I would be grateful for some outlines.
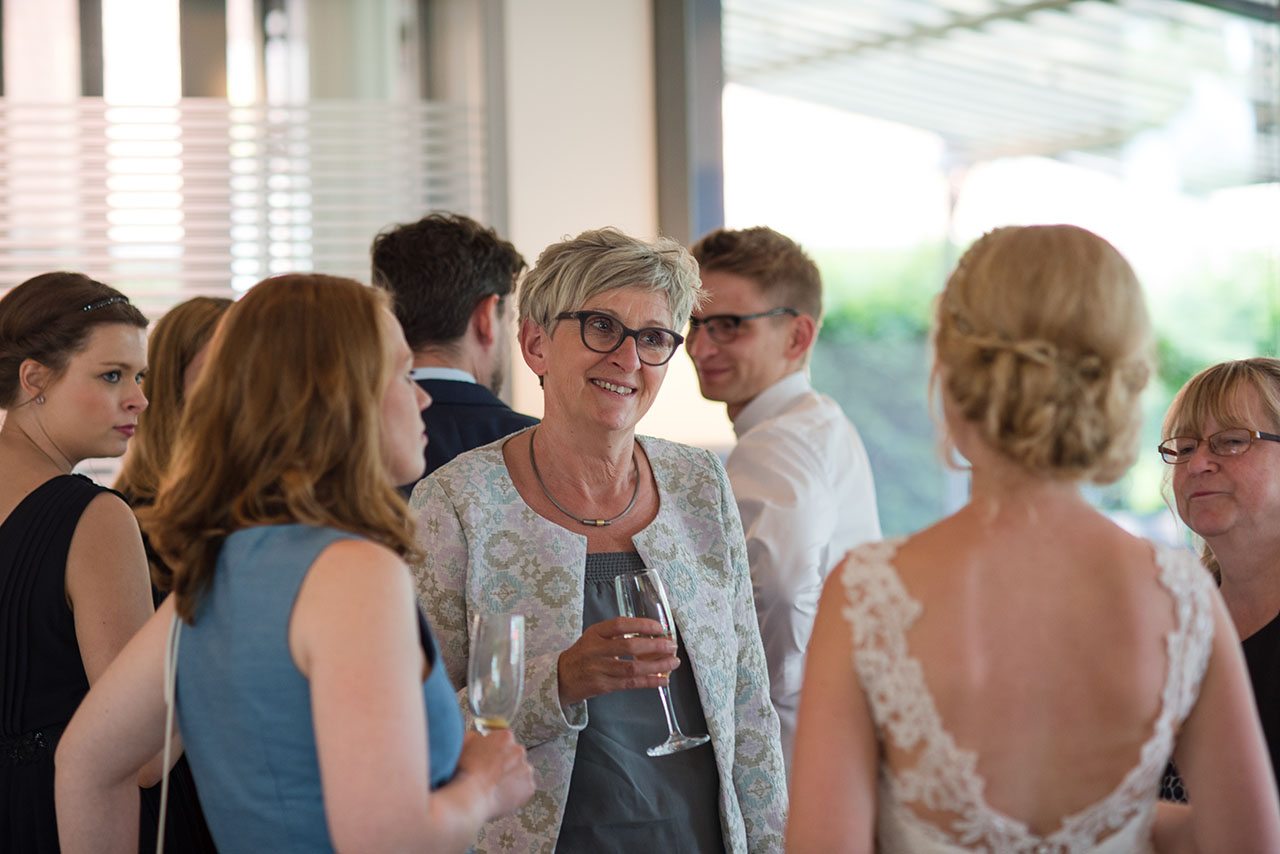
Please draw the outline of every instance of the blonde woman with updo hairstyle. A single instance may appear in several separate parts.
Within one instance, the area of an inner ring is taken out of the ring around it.
[[[1150,373],[1150,327],[1139,283],[1129,265],[1109,243],[1082,228],[1063,225],[1001,228],[984,236],[963,255],[936,304],[933,379],[950,445],[970,463],[971,499],[960,511],[917,534],[853,550],[826,585],[813,634],[799,716],[788,838],[788,851],[941,854],[1006,852],[1092,854],[1163,851],[1274,852],[1280,849],[1280,810],[1234,629],[1213,584],[1191,555],[1133,537],[1088,505],[1079,484],[1113,482],[1135,457],[1140,393]],[[1197,798],[1191,809],[1156,805],[1161,775],[1173,755]]]
[[[428,402],[409,376],[412,356],[383,293],[347,279],[318,275],[290,275],[266,280],[249,291],[217,325],[203,379],[196,383],[183,416],[175,453],[152,508],[142,513],[157,550],[171,569],[171,594],[81,705],[58,750],[57,797],[64,852],[128,852],[135,844],[127,817],[138,812],[127,782],[165,743],[167,656],[176,666],[175,721],[219,852],[466,851],[483,821],[516,808],[532,794],[532,773],[509,733],[463,739],[462,722],[432,634],[415,601],[404,559],[416,554],[405,506],[393,485],[414,479],[424,466],[421,410]]]
[[[1240,638],[1274,772],[1280,768],[1280,524],[1280,358],[1260,357],[1212,365],[1191,378],[1175,397],[1165,418],[1160,449],[1163,460],[1170,465],[1170,484],[1179,517],[1202,542],[1202,562],[1219,582],[1220,592]],[[1192,785],[1188,792],[1194,805],[1199,803],[1199,792]]]

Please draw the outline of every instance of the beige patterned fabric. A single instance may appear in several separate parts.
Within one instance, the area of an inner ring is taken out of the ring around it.
[[[564,710],[558,701],[557,657],[581,635],[586,539],[538,515],[523,502],[509,476],[500,450],[505,439],[462,455],[418,484],[409,503],[426,560],[413,568],[419,594],[455,686],[465,718],[472,722],[465,691],[469,615],[478,612],[514,612],[526,615],[525,698],[512,727],[535,769],[537,793],[519,813],[485,825],[475,849],[482,854],[552,854],[572,773],[578,731],[588,723],[585,702]],[[632,539],[645,564],[661,571],[696,680],[719,770],[723,833],[729,853],[782,851],[787,789],[776,714],[770,701],[767,670],[757,623],[741,525],[724,468],[711,452],[647,437],[639,437],[658,486],[661,507],[655,520]]]

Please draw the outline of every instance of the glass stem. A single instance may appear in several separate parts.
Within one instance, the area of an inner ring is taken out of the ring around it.
[[[669,735],[674,736],[684,736],[676,719],[669,690],[669,686],[664,685],[658,687],[659,694],[667,724]]]

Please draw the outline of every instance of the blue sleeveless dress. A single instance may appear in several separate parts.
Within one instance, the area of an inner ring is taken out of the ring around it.
[[[188,758],[209,826],[220,852],[332,852],[323,805],[308,682],[295,667],[288,646],[288,625],[295,598],[309,568],[325,548],[338,540],[358,538],[345,532],[301,524],[246,528],[228,536],[221,551],[213,581],[196,611],[194,625],[182,626],[177,673],[177,715]],[[463,724],[455,695],[424,617],[419,611],[420,633],[431,671],[423,686],[428,721],[431,786],[435,788],[449,781],[456,769],[463,739]]]

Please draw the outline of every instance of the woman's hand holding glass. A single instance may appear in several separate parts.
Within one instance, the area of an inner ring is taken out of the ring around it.
[[[675,641],[677,629],[665,588],[656,570],[647,569],[637,572],[624,573],[615,577],[615,588],[620,610],[627,616],[647,618],[661,626],[663,634]],[[681,731],[675,712],[668,685],[664,682],[658,688],[668,730],[668,740],[645,750],[649,756],[662,756],[703,745],[710,741],[707,734],[688,736]]]
[[[617,617],[587,627],[577,641],[559,656],[558,677],[561,704],[566,707],[593,697],[614,691],[642,688],[658,688],[667,685],[669,673],[681,664],[675,653],[678,646],[656,620],[627,617]]]
[[[482,733],[508,729],[518,710],[522,693],[524,666],[524,619],[522,615],[508,614],[478,614],[473,618],[468,674],[468,693],[477,728]]]
[[[480,790],[487,793],[490,799],[487,820],[513,812],[529,800],[535,789],[532,767],[527,760],[524,748],[516,742],[510,731],[501,731],[485,735],[467,733],[458,767],[458,778],[474,778]]]

